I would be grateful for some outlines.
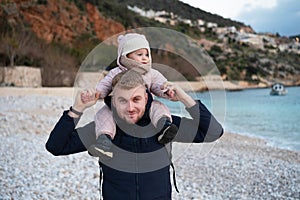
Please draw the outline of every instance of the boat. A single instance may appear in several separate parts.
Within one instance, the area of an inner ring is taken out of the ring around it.
[[[282,83],[276,83],[272,85],[272,89],[271,90],[270,95],[276,95],[280,96],[288,94],[287,93],[287,91],[285,87]]]

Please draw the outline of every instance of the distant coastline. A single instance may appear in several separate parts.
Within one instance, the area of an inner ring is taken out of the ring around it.
[[[270,88],[271,86],[263,84],[247,84],[246,82],[240,81],[237,85],[235,82],[227,81],[210,82],[192,81],[173,81],[186,91],[202,92],[212,90],[216,90],[237,91],[249,89]],[[74,91],[74,87],[18,87],[8,86],[0,87],[0,96],[5,96],[28,95],[33,94],[42,95],[66,96],[72,96]],[[288,87],[299,86],[298,84],[296,85],[284,84]],[[85,88],[82,85],[81,88]]]
[[[300,77],[297,76],[292,79],[279,79],[271,80],[257,76],[257,80],[255,82],[251,82],[242,80],[223,80],[223,76],[210,74],[205,76],[195,77],[195,81],[187,81],[186,79],[182,79],[182,81],[174,81],[179,80],[171,76],[170,80],[176,83],[182,88],[186,91],[203,92],[203,91],[214,90],[238,91],[246,89],[266,88],[270,88],[274,83],[278,82],[283,84],[286,86],[300,86]],[[9,86],[18,88],[50,88],[49,85],[45,87],[42,86],[42,80],[41,71],[36,68],[24,66],[18,66],[14,68],[5,67],[1,68],[0,72],[2,79],[0,77],[0,86],[6,87]],[[100,72],[78,72],[76,75],[75,81],[67,77],[62,80],[57,78],[54,82],[55,88],[60,86],[64,88],[73,87],[74,85],[79,88],[93,88],[103,77],[104,73]]]

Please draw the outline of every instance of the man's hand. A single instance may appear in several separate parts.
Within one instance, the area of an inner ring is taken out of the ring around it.
[[[87,89],[83,91],[79,91],[76,96],[75,101],[72,107],[77,111],[80,112],[82,112],[87,108],[95,104],[96,104],[97,100],[99,99],[100,93],[96,92],[96,90],[94,89]],[[75,114],[76,113],[70,112],[69,112],[69,115],[72,117],[80,117]]]

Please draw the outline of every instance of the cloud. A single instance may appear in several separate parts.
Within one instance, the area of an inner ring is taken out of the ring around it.
[[[181,0],[181,1],[189,4],[194,7],[197,7],[208,12],[245,23],[246,25],[250,25],[256,32],[265,32],[278,33],[281,35],[288,36],[300,34],[300,28],[299,24],[300,18],[300,0],[233,0],[229,1],[211,0]]]
[[[245,1],[241,1],[243,2],[243,7],[239,10],[244,11],[249,11],[262,8],[263,9],[271,9],[277,6],[277,0],[249,0],[251,1],[243,0]]]
[[[249,11],[261,8],[267,8],[267,9],[275,7],[277,4],[277,0],[231,0],[230,3],[228,1],[212,0],[180,0],[183,2],[187,3],[193,7],[197,7],[208,12],[210,12],[214,14],[217,14],[226,18],[230,18],[233,19],[241,13],[241,12],[246,10]]]
[[[299,23],[300,17],[299,13],[300,13],[300,0],[278,0],[276,6],[270,8],[266,8],[262,7],[250,10],[246,10],[240,13],[237,17],[238,20],[243,22],[249,25],[257,32],[265,32],[278,33],[284,36],[289,36],[293,35],[300,34],[300,28]]]

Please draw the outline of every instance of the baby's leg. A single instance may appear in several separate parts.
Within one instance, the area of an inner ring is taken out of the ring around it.
[[[110,136],[113,139],[115,135],[116,129],[116,125],[114,121],[112,112],[109,108],[109,107],[105,105],[96,113],[95,120],[95,124],[96,138],[97,138],[102,134],[106,134]]]
[[[96,156],[103,160],[105,160],[109,159],[113,157],[113,153],[111,150],[112,145],[112,141],[110,141],[114,138],[116,130],[116,127],[111,110],[105,105],[96,113],[95,120],[95,121],[96,143],[91,145],[88,149],[89,153],[94,156]]]
[[[167,106],[160,102],[161,101],[153,100],[151,106],[149,114],[151,121],[151,122],[157,129],[161,128],[166,120],[170,122],[171,123],[172,121],[171,114]],[[163,121],[163,124],[162,123]]]
[[[171,114],[167,106],[156,100],[154,100],[151,105],[151,107],[149,115],[152,123],[156,128],[159,132],[158,141],[159,143],[164,144],[171,142],[175,137],[178,131],[178,127],[176,125],[172,124],[172,121]]]

